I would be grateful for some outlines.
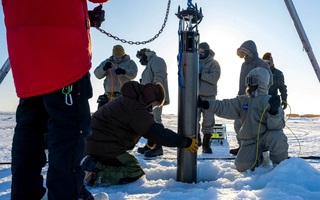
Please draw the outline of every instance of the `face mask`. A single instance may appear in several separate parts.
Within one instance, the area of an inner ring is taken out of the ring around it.
[[[256,92],[258,88],[258,85],[252,86],[248,85],[246,89],[247,94],[251,96],[256,96],[257,93]]]
[[[120,63],[122,59],[122,57],[113,56],[113,60],[117,63]]]
[[[199,57],[200,59],[204,59],[208,57],[209,53],[209,51],[201,49],[199,49]]]
[[[254,95],[253,93],[257,90],[259,85],[258,86],[259,82],[258,78],[254,77],[246,77],[246,83],[247,87],[246,90],[249,95]]]
[[[145,58],[141,57],[139,61],[141,64],[142,65],[147,65],[148,61],[147,62],[147,58]]]
[[[205,57],[205,53],[204,52],[200,52],[202,53],[199,53],[199,58],[202,59]]]

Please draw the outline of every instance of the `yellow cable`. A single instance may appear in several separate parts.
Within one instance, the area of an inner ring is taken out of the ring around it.
[[[256,153],[256,157],[254,162],[252,166],[243,172],[239,173],[236,174],[231,177],[235,177],[243,173],[246,173],[247,171],[252,169],[256,164],[258,159],[259,153],[258,155],[259,150],[259,146],[260,132],[261,127],[262,119],[267,109],[270,105],[268,104],[265,108],[260,119],[259,124],[257,138]],[[299,146],[299,150],[298,157],[300,156],[301,150],[301,145],[299,140],[292,130],[286,125],[285,125],[290,131],[293,134],[297,141]],[[289,107],[289,116],[287,120],[285,120],[286,123],[288,119],[289,120],[291,113],[291,106],[286,102],[282,100],[282,102],[286,103]],[[229,180],[231,179],[229,178],[228,178]]]
[[[243,173],[245,173],[249,170],[250,170],[255,167],[256,164],[258,159],[259,153],[258,153],[259,148],[260,132],[262,120],[264,115],[266,111],[269,106],[269,104],[268,104],[263,111],[263,112],[260,118],[258,129],[257,140],[256,151],[256,155],[255,160],[252,166],[250,167],[246,170],[242,172],[240,172],[234,175],[233,177],[235,177]]]
[[[248,172],[247,171],[252,169],[255,165],[258,159],[259,154],[258,153],[259,147],[260,131],[261,127],[262,119],[267,109],[270,105],[268,104],[264,110],[260,119],[258,131],[257,138],[256,156],[254,163],[252,166],[243,172],[242,173]],[[292,130],[286,125],[284,126],[287,127],[296,139],[298,143],[299,147],[299,151],[298,156],[299,158],[301,151],[301,145],[299,140]],[[282,100],[282,102],[286,103],[289,107],[289,115],[288,119],[285,120],[286,123],[289,119],[291,114],[291,106],[286,102]],[[236,173],[235,177],[237,175]]]
[[[299,149],[297,157],[299,157],[301,152],[301,144],[298,138],[291,129],[291,128],[286,125],[285,124],[286,129],[287,127],[288,129],[292,134],[294,136],[298,143]],[[285,121],[287,122],[289,119],[291,115],[291,107],[286,101],[282,100],[282,102],[284,102],[289,108],[289,113],[288,117]]]
[[[258,160],[259,154],[259,149],[260,133],[261,127],[263,116],[264,116],[266,111],[270,105],[268,104],[263,111],[263,112],[260,119],[259,124],[257,138],[256,151],[256,155],[255,160],[252,166],[243,172],[241,173],[244,173],[254,168]]]

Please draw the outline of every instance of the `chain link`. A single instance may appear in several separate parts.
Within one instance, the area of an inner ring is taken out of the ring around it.
[[[171,0],[168,0],[168,3],[166,13],[164,20],[164,21],[161,28],[157,34],[155,36],[148,40],[144,41],[129,41],[125,39],[122,39],[109,33],[104,30],[100,28],[95,28],[98,30],[102,33],[107,35],[107,36],[112,38],[123,43],[127,43],[131,45],[140,45],[149,43],[153,41],[157,38],[158,38],[161,33],[162,33],[164,28],[165,28],[169,13],[170,8]]]

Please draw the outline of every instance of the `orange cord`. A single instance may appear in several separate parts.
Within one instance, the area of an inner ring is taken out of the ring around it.
[[[114,81],[113,74],[110,69],[109,71],[111,79],[111,85],[112,83],[111,87],[111,91],[110,94],[111,92],[111,97],[110,101],[113,100],[114,86]],[[120,79],[119,75],[117,75],[117,78],[120,84],[120,87],[122,87],[122,81]],[[117,68],[117,67],[114,63],[110,61],[112,65],[116,70]]]

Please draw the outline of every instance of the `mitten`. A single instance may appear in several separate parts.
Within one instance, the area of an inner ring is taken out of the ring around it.
[[[277,96],[273,96],[269,99],[268,103],[269,101],[270,108],[269,106],[269,110],[268,112],[272,115],[274,115],[278,113],[278,110],[280,106],[280,96],[276,95]]]
[[[201,108],[205,109],[205,110],[209,108],[209,106],[210,106],[208,101],[204,100],[202,100],[199,96],[198,98],[198,107]]]
[[[117,75],[124,74],[122,75],[126,74],[126,70],[125,70],[121,68],[117,68],[115,71],[115,72]]]
[[[104,72],[105,71],[111,68],[112,67],[112,63],[110,62],[106,62],[103,68]]]
[[[88,11],[89,14],[90,24],[91,27],[95,27],[99,28],[104,20],[105,20],[105,12],[106,11],[102,10],[102,5],[100,5],[96,7],[91,11]]]
[[[284,111],[287,107],[287,101],[286,100],[282,100],[282,103],[281,104]]]

